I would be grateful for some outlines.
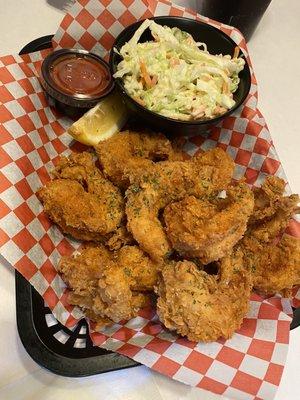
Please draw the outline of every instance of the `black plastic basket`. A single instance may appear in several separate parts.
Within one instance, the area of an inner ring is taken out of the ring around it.
[[[74,377],[85,376],[139,365],[138,363],[124,356],[94,346],[90,338],[87,322],[83,319],[71,330],[59,323],[54,317],[50,310],[45,304],[43,299],[23,276],[16,271],[16,295],[17,325],[20,338],[25,348],[29,354],[37,363],[55,373],[60,375]],[[20,54],[28,53],[51,47],[51,41],[52,35],[48,35],[35,40],[26,45],[20,52]],[[294,311],[294,318],[290,328],[293,329],[300,325],[300,307]]]

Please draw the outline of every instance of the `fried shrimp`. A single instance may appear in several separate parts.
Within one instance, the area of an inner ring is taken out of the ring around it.
[[[68,158],[62,158],[53,173],[54,180],[50,181],[38,191],[37,196],[43,204],[46,214],[61,228],[63,232],[72,235],[75,239],[102,241],[109,234],[116,230],[121,224],[124,214],[124,200],[119,190],[111,182],[104,178],[100,170],[95,167],[92,156],[89,152],[78,154],[73,154]]]
[[[134,240],[132,236],[127,230],[125,225],[121,225],[117,230],[113,232],[113,234],[108,236],[107,240],[105,241],[105,245],[111,250],[113,251],[121,249],[123,246],[128,245],[132,245],[134,244]]]
[[[89,246],[83,249],[80,255],[69,257],[63,257],[60,262],[58,269],[62,274],[64,280],[71,290],[69,297],[70,304],[79,306],[85,310],[86,314],[100,325],[108,324],[136,316],[139,309],[150,303],[149,292],[153,290],[157,280],[157,267],[137,246],[125,246],[117,252],[112,252],[100,245],[98,246]]]
[[[283,196],[283,193],[285,184],[281,179],[273,177],[267,179],[260,189],[254,190],[255,202],[255,206],[253,216],[249,221],[248,227],[244,237],[237,245],[244,252],[244,264],[251,272],[253,280],[253,286],[258,291],[270,295],[276,293],[280,293],[285,296],[289,295],[293,286],[300,283],[300,239],[285,234],[278,242],[278,238],[286,229],[291,218],[294,214],[299,213],[299,209],[298,205],[299,199],[298,195]]]
[[[273,192],[267,193],[265,189],[271,179],[267,178],[266,183],[263,183],[262,190],[258,189],[254,191],[255,204],[253,213],[249,220],[247,232],[246,236],[260,241],[266,243],[274,239],[287,228],[289,222],[293,215],[299,213],[300,209],[298,205],[299,201],[299,196],[295,194],[288,196],[283,196],[283,189],[280,194],[278,192],[275,201],[274,199]],[[269,204],[267,213],[264,210],[261,202],[262,196],[264,204]],[[281,179],[275,178],[282,188]]]
[[[177,149],[173,148],[171,143],[163,134],[153,133],[141,133],[130,131],[126,131],[117,134],[106,140],[99,143],[95,148],[97,154],[105,176],[111,180],[114,184],[123,189],[127,188],[129,184],[128,174],[137,174],[141,173],[155,162],[165,160],[183,160],[182,152]]]
[[[159,213],[163,209],[171,202],[178,201],[189,195],[193,195],[197,197],[206,196],[216,191],[226,188],[229,184],[233,174],[234,164],[231,158],[220,148],[216,148],[184,162],[166,162],[153,165],[144,174],[137,178],[136,176],[131,177],[133,183],[128,189],[126,193],[127,201],[126,205],[127,225],[128,229],[143,250],[147,252],[154,261],[161,261],[168,253],[172,249],[162,225],[159,219]]]
[[[228,339],[239,328],[248,309],[251,289],[251,276],[242,266],[242,253],[238,251],[229,256],[222,259],[218,262],[219,271],[218,275],[209,275],[204,270],[199,270],[193,262],[185,261],[166,265],[162,271],[157,290],[158,297],[157,306],[158,315],[160,319],[168,329],[173,330],[193,341],[201,341],[208,342],[217,340],[222,337]]]
[[[254,209],[249,222],[254,223],[268,217],[270,217],[275,214],[276,210],[280,208],[286,209],[290,207],[290,204],[296,201],[297,202],[298,195],[284,196],[284,192],[286,184],[283,179],[273,176],[268,176],[265,180],[261,187],[254,189],[255,203]]]
[[[93,311],[94,307],[94,300],[97,296],[98,284],[101,275],[101,271],[110,261],[110,252],[105,247],[101,245],[97,247],[89,246],[82,250],[81,254],[70,257],[62,257],[58,265],[58,270],[61,274],[64,281],[71,291],[68,296],[68,302],[72,305],[78,306],[82,308],[87,316],[93,315],[93,319],[99,327],[111,324],[113,322],[103,313],[101,314],[97,314]]]
[[[250,238],[245,238],[242,247],[244,254],[244,263],[248,267],[252,274],[254,288],[259,292],[269,295],[280,293],[286,297],[290,297],[293,286],[300,284],[300,239],[285,234],[277,244],[271,243],[266,244]]]
[[[181,201],[169,204],[165,209],[163,214],[166,227],[167,236],[171,243],[173,248],[183,256],[190,257],[199,258],[202,263],[206,264],[219,259],[230,253],[233,247],[241,238],[246,230],[248,219],[253,209],[254,201],[252,192],[245,183],[239,183],[238,185],[229,187],[227,191],[227,196],[225,199],[217,198],[204,200],[191,196],[187,196]]]

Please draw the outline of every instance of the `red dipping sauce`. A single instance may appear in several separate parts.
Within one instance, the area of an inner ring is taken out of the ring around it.
[[[75,55],[68,55],[57,60],[50,68],[50,75],[53,80],[53,83],[62,91],[69,94],[98,95],[103,93],[109,85],[111,80],[110,74],[107,68],[106,68],[95,59],[82,56],[82,57]]]
[[[67,115],[74,116],[81,114],[94,106],[104,97],[111,92],[114,86],[113,79],[108,64],[99,56],[88,52],[84,50],[61,49],[53,52],[47,56],[43,62],[41,69],[41,82],[48,96],[49,104],[55,107]]]

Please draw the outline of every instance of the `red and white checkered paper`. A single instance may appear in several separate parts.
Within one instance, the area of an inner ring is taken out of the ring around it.
[[[81,311],[67,304],[67,290],[55,268],[61,256],[71,253],[80,243],[66,238],[46,217],[35,194],[38,188],[50,179],[49,174],[61,154],[67,154],[70,150],[81,151],[84,147],[74,142],[65,132],[71,121],[49,107],[37,77],[41,62],[49,50],[19,57],[11,55],[0,58],[0,219],[0,252],[41,294],[59,321],[68,326],[73,326],[82,315]],[[272,399],[280,382],[288,348],[291,305],[289,300],[278,297],[264,299],[253,293],[251,300],[251,306],[242,326],[230,340],[222,340],[208,344],[190,342],[167,331],[158,320],[154,310],[142,310],[137,318],[91,334],[94,343],[101,347],[119,352],[155,370],[185,383],[221,394],[233,399]],[[63,20],[53,40],[54,47],[82,47],[106,57],[115,38],[125,26],[138,20],[155,15],[177,15],[204,21],[226,32],[242,49],[251,66],[245,41],[240,32],[233,28],[208,19],[193,12],[165,1],[147,0],[82,0],[75,4]],[[249,184],[260,185],[267,175],[285,176],[263,116],[256,108],[257,100],[257,86],[252,68],[252,82],[250,94],[246,102],[233,116],[229,117],[205,136],[186,137],[185,150],[191,154],[217,146],[224,148],[234,159],[237,165],[235,178],[245,176]],[[300,224],[293,219],[288,232],[300,237]],[[300,306],[300,293],[295,290],[294,305]]]

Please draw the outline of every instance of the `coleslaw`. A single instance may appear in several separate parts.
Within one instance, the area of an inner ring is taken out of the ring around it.
[[[126,92],[139,103],[148,109],[164,116],[179,120],[195,120],[210,119],[223,114],[235,105],[233,94],[237,89],[239,84],[239,72],[243,70],[245,63],[244,59],[238,56],[239,50],[238,46],[233,56],[227,55],[213,55],[209,53],[205,43],[196,42],[190,34],[176,27],[172,28],[160,25],[151,20],[145,20],[136,31],[131,39],[118,51],[114,49],[123,59],[118,65],[114,78],[122,78]],[[138,43],[142,34],[148,27],[154,40],[143,43]]]

